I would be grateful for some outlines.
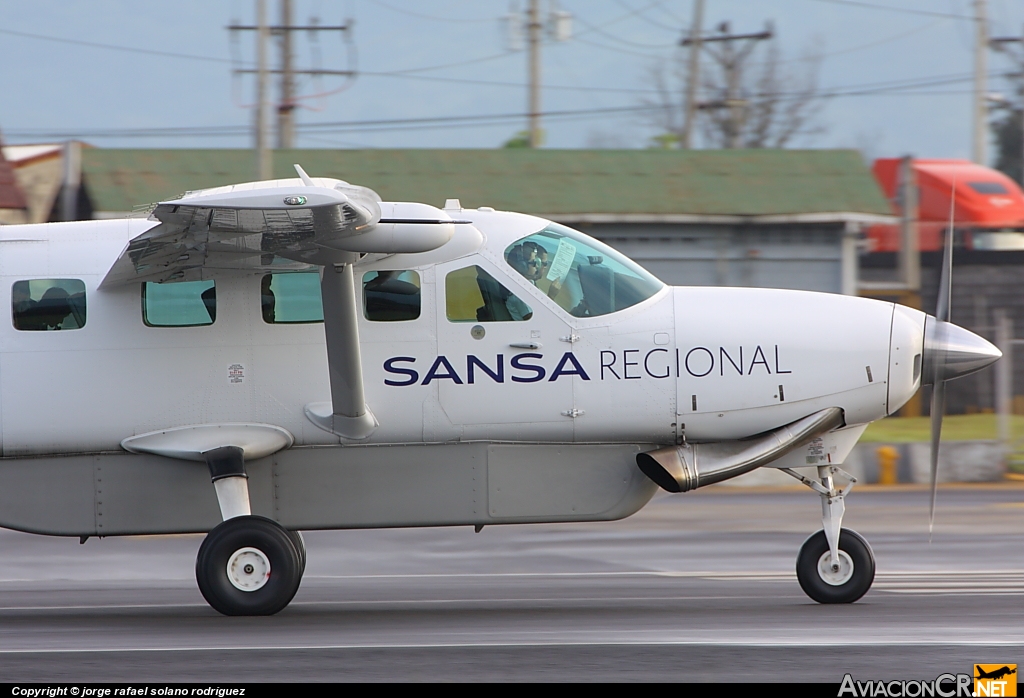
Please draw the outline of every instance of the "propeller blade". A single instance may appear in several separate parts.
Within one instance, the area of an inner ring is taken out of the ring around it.
[[[929,542],[932,536],[937,492],[937,475],[942,423],[945,410],[945,377],[943,369],[946,364],[947,329],[951,313],[951,292],[953,233],[955,221],[955,205],[956,183],[954,178],[951,194],[949,223],[946,232],[942,264],[940,272],[934,336],[938,339],[937,346],[942,348],[931,362],[932,376],[932,392],[930,408],[931,438],[930,468],[931,490],[929,525]]]
[[[939,275],[939,298],[935,306],[935,319],[941,322],[949,322],[949,303],[952,290],[953,262],[953,231],[951,222],[946,233],[946,243],[942,252],[942,271]]]
[[[945,408],[945,388],[946,382],[938,378],[933,384],[930,408],[931,436],[930,468],[931,488],[931,493],[929,519],[929,540],[931,540],[934,522],[937,490],[937,481],[938,459],[941,435],[942,422]]]
[[[952,256],[956,181],[952,185],[950,220],[946,233],[941,270],[939,280],[939,289],[935,317],[940,322],[950,322]]]

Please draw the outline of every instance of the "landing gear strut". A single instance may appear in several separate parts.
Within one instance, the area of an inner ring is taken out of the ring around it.
[[[251,514],[242,448],[227,446],[204,453],[216,491],[223,521],[208,534],[201,545],[196,562],[196,579],[202,595],[215,610],[226,615],[272,615],[286,607],[294,596],[300,584],[306,561],[305,547],[300,533],[286,529],[273,520]]]
[[[837,466],[819,466],[818,471],[819,483],[787,468],[781,469],[819,494],[821,498],[823,528],[805,541],[797,557],[796,570],[800,586],[809,597],[820,603],[851,603],[862,597],[872,585],[875,573],[875,561],[873,553],[866,540],[854,531],[840,528],[845,510],[845,498],[857,479]],[[833,479],[837,475],[849,481],[845,488],[837,489]]]

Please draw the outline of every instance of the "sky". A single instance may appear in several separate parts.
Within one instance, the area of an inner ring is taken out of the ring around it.
[[[254,32],[228,32],[231,22],[254,23],[256,0],[128,1],[0,0],[0,131],[6,144],[51,142],[73,137],[101,147],[249,148],[255,87],[252,76],[233,76],[234,69],[254,66]],[[510,45],[508,17],[529,0],[296,0],[294,22],[351,25],[347,32],[295,33],[296,67],[356,71],[356,76],[300,80],[297,146],[305,148],[495,148],[526,128],[527,54]],[[705,0],[704,25],[708,30],[727,20],[733,33],[757,32],[772,22],[786,72],[807,73],[807,55],[819,55],[816,84],[825,98],[816,119],[816,133],[796,139],[791,147],[860,149],[866,157],[971,157],[971,99],[975,26],[971,0]],[[649,105],[657,96],[651,76],[659,68],[671,75],[686,55],[677,43],[690,26],[693,0],[560,0],[541,0],[543,8],[571,13],[574,30],[567,41],[546,40],[541,50],[545,147],[565,149],[594,147],[643,148],[659,133]],[[1024,1],[987,0],[990,32],[993,36],[1024,35]],[[1009,94],[1001,75],[1013,65],[1003,54],[989,52],[989,92]],[[271,21],[278,18],[277,0],[266,0]],[[760,46],[750,58],[752,65],[764,60]],[[277,63],[277,44],[271,41],[269,61]]]

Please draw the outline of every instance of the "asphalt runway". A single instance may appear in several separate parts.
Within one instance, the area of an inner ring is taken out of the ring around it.
[[[845,526],[863,534],[874,548],[878,569],[874,586],[859,603],[824,607],[805,598],[792,571],[802,540],[821,527],[819,498],[806,490],[742,491],[718,487],[680,495],[660,495],[638,515],[617,523],[491,527],[476,535],[471,528],[305,533],[309,566],[292,606],[272,618],[226,618],[206,606],[194,582],[194,561],[201,536],[141,537],[79,541],[0,531],[0,679],[10,682],[200,682],[218,684],[271,681],[782,681],[839,683],[848,671],[856,680],[933,679],[941,673],[970,673],[974,663],[1024,663],[1024,487],[1007,485],[941,487],[936,532],[928,543],[928,494],[924,488],[858,488],[849,496]]]

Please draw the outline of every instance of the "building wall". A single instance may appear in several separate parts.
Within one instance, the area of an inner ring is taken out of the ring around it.
[[[29,209],[27,222],[34,223],[48,222],[63,176],[62,162],[59,151],[53,155],[16,166],[14,172],[20,187],[25,194]]]
[[[701,224],[577,224],[573,226],[603,241],[635,260],[666,283],[674,285],[763,287],[842,293],[842,242],[844,227],[842,223],[818,224],[725,225]]]
[[[29,216],[27,210],[23,209],[0,209],[0,225],[24,224],[29,222]]]

